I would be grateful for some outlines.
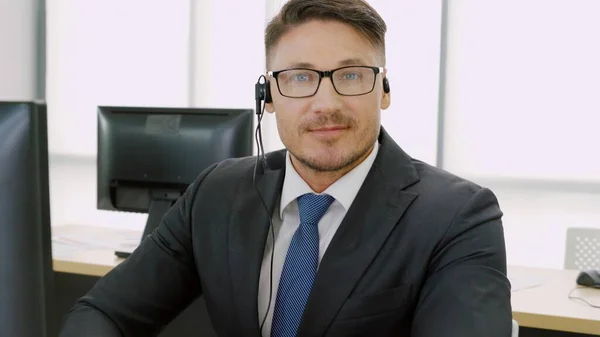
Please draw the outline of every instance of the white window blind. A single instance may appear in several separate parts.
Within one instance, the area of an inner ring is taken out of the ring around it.
[[[508,264],[563,268],[566,233],[568,227],[600,227],[599,197],[600,163],[597,147],[600,142],[598,127],[600,123],[600,48],[598,43],[600,0],[448,0],[447,51],[445,56],[444,91],[443,168],[491,188],[497,195],[504,214],[503,220],[506,239]]]
[[[91,156],[96,156],[97,105],[182,106],[188,105],[189,7],[189,1],[172,1],[168,2],[135,0],[126,1],[110,0],[81,1],[47,0],[47,94],[49,121],[49,149],[51,153]]]
[[[600,48],[598,32],[600,32],[600,0],[455,0],[449,2],[445,87],[444,168],[469,177],[485,177],[600,182],[600,157],[598,147],[600,143]]]
[[[434,165],[436,164],[438,116],[438,104],[442,7],[442,0],[371,0],[369,2],[385,20],[388,27],[386,39],[386,51],[388,74],[391,88],[392,104],[388,110],[382,112],[382,124],[398,144],[412,156]]]

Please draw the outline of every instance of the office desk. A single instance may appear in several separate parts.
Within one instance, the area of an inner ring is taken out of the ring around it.
[[[89,240],[84,238],[96,237],[101,238],[113,237],[121,239],[124,235],[136,238],[141,238],[142,232],[123,231],[118,229],[87,226],[67,225],[52,227],[53,246],[53,250],[55,254],[53,258],[53,267],[54,271],[59,272],[91,276],[103,276],[124,260],[115,256],[114,252],[119,243],[114,243],[112,249],[108,247],[97,247],[85,248],[84,243]],[[65,250],[64,247],[58,247],[54,239],[59,236],[72,239],[73,244],[71,249]]]
[[[572,270],[559,270],[514,266],[509,266],[508,274],[509,278],[526,279],[538,279],[542,284],[534,287],[512,292],[512,302],[513,316],[520,326],[568,332],[581,333],[600,335],[600,309],[591,307],[581,301],[569,299],[568,294],[577,286],[575,281],[579,272]],[[600,305],[600,290],[582,288],[573,292],[573,296],[581,297],[596,305]]]
[[[520,326],[533,328],[568,332],[600,335],[600,309],[592,308],[581,302],[569,299],[568,294],[576,285],[575,281],[578,271],[509,266],[509,275],[510,279],[535,279],[540,281],[541,285],[512,293],[513,317],[518,321]],[[54,270],[59,272],[91,276],[102,276],[124,260],[114,256],[114,249],[95,249],[87,250],[83,248],[53,259]],[[75,238],[85,236],[109,237],[122,238],[128,236],[139,237],[141,233],[125,233],[118,229],[103,228],[84,226],[62,226],[53,228],[53,236],[58,235]],[[592,289],[581,289],[572,294],[583,297],[592,303],[600,304],[600,290]]]
[[[55,272],[56,294],[54,309],[58,326],[62,323],[63,317],[71,308],[76,300],[87,293],[99,278],[106,274],[124,260],[115,256],[114,252],[119,242],[109,242],[111,237],[116,241],[126,241],[137,244],[143,232],[128,231],[108,228],[86,226],[68,225],[52,227],[53,247],[53,268]],[[205,306],[204,298],[200,297],[189,306],[160,333],[159,337],[216,337]],[[84,245],[87,241],[91,245]]]

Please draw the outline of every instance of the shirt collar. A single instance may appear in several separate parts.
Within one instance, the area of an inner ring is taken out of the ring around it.
[[[337,201],[348,211],[352,203],[370,170],[378,152],[379,147],[379,143],[376,141],[370,154],[358,165],[339,179],[326,189],[323,193],[331,195]],[[279,213],[280,218],[283,218],[283,213],[286,207],[300,196],[307,193],[315,193],[303,179],[299,175],[291,163],[290,154],[288,150],[286,157],[285,175],[280,202]]]

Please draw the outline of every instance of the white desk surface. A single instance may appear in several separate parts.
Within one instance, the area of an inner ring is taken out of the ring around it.
[[[570,332],[600,335],[600,309],[591,307],[581,301],[567,298],[570,292],[577,287],[576,280],[579,271],[573,270],[561,270],[514,266],[509,266],[508,274],[509,278],[521,280],[534,279],[540,281],[540,285],[518,291],[513,291],[511,295],[513,310],[513,316],[521,326]],[[572,292],[572,296],[581,297],[595,305],[600,306],[600,289],[580,288]]]
[[[53,247],[53,269],[58,272],[78,274],[94,276],[103,276],[116,266],[124,260],[114,255],[115,250],[120,246],[118,241],[140,241],[142,233],[140,232],[101,227],[70,225],[63,226],[57,226],[52,228]],[[114,242],[110,242],[110,238],[114,238]]]
[[[539,281],[539,285],[512,292],[512,299],[513,317],[518,321],[520,326],[570,332],[600,335],[600,309],[593,308],[580,301],[568,299],[568,294],[576,285],[575,281],[579,271],[549,269],[514,266],[509,266],[508,276],[511,280],[526,284],[532,280]],[[63,249],[53,241],[54,249],[58,254],[53,260],[54,271],[95,276],[103,276],[124,260],[114,256],[114,248],[102,248],[94,247],[87,249],[83,246],[73,246],[73,249]],[[109,228],[71,225],[53,227],[53,239],[71,239],[75,242],[83,242],[92,237],[97,237],[101,241],[113,236],[118,240],[139,238],[142,233]],[[582,288],[573,292],[573,296],[579,296],[596,305],[600,305],[600,290]]]

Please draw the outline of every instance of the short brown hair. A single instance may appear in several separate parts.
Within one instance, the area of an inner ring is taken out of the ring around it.
[[[267,63],[268,65],[269,55],[272,48],[289,29],[312,20],[332,20],[347,24],[354,28],[371,42],[374,46],[382,49],[385,61],[385,35],[387,28],[385,21],[370,4],[363,0],[289,0],[282,8],[278,14],[270,21],[265,30],[265,47]]]

